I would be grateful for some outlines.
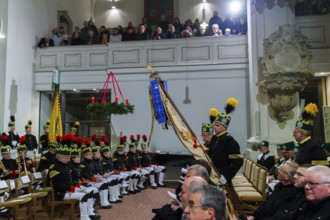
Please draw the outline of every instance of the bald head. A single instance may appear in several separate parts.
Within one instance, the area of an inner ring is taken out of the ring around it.
[[[182,185],[182,190],[179,195],[181,198],[182,204],[184,209],[186,207],[191,190],[193,188],[197,186],[207,185],[207,181],[201,177],[197,176],[193,176],[185,179]]]

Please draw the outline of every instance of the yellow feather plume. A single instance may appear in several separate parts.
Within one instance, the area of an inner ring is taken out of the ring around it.
[[[232,97],[229,97],[227,100],[226,104],[229,105],[233,106],[235,109],[238,104],[239,104],[238,100]]]
[[[209,111],[209,115],[215,117],[217,116],[218,112],[219,111],[215,108],[211,108]]]
[[[50,125],[50,120],[46,120],[46,125]]]
[[[306,112],[307,113],[313,116],[315,116],[318,111],[318,109],[317,105],[313,103],[308,103],[310,104],[306,105],[304,109]]]
[[[75,126],[80,126],[80,122],[76,121],[78,122],[75,122]]]

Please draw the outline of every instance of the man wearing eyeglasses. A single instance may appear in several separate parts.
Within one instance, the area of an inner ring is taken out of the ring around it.
[[[200,185],[192,187],[184,212],[189,220],[223,220],[225,215],[225,198],[224,193],[214,186],[210,185]]]
[[[296,194],[296,190],[294,186],[294,176],[299,166],[295,163],[291,161],[286,161],[281,167],[278,171],[278,179],[280,182],[276,185],[274,190],[270,197],[263,203],[260,206],[252,215],[247,218],[249,220],[258,220],[273,219],[273,215],[279,210],[285,210],[286,204],[291,203],[294,199]]]
[[[305,177],[304,188],[307,200],[307,204],[299,209],[300,213],[297,219],[299,220],[330,219],[330,210],[329,212],[330,204],[330,168],[323,165],[316,165],[318,166],[311,167],[307,169]]]

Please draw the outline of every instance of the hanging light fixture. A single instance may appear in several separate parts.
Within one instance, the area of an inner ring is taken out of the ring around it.
[[[5,38],[5,35],[3,30],[4,24],[2,19],[0,19],[0,38]]]
[[[202,3],[202,23],[199,25],[202,26],[204,28],[205,28],[209,25],[206,23],[206,19],[205,8],[206,0],[203,0]]]
[[[112,0],[111,4],[111,8],[114,9],[118,8],[116,6],[116,1],[114,0]]]

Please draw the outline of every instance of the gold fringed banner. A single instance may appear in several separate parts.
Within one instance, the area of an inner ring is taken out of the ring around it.
[[[210,177],[211,181],[216,185],[220,185],[219,179],[220,177],[218,173],[215,169],[211,160],[208,156],[206,151],[207,149],[190,130],[187,125],[169,99],[164,91],[162,86],[159,86],[159,89],[164,108],[169,119],[177,136],[184,146],[189,150],[196,160],[201,159],[208,161],[210,164],[212,169]]]

